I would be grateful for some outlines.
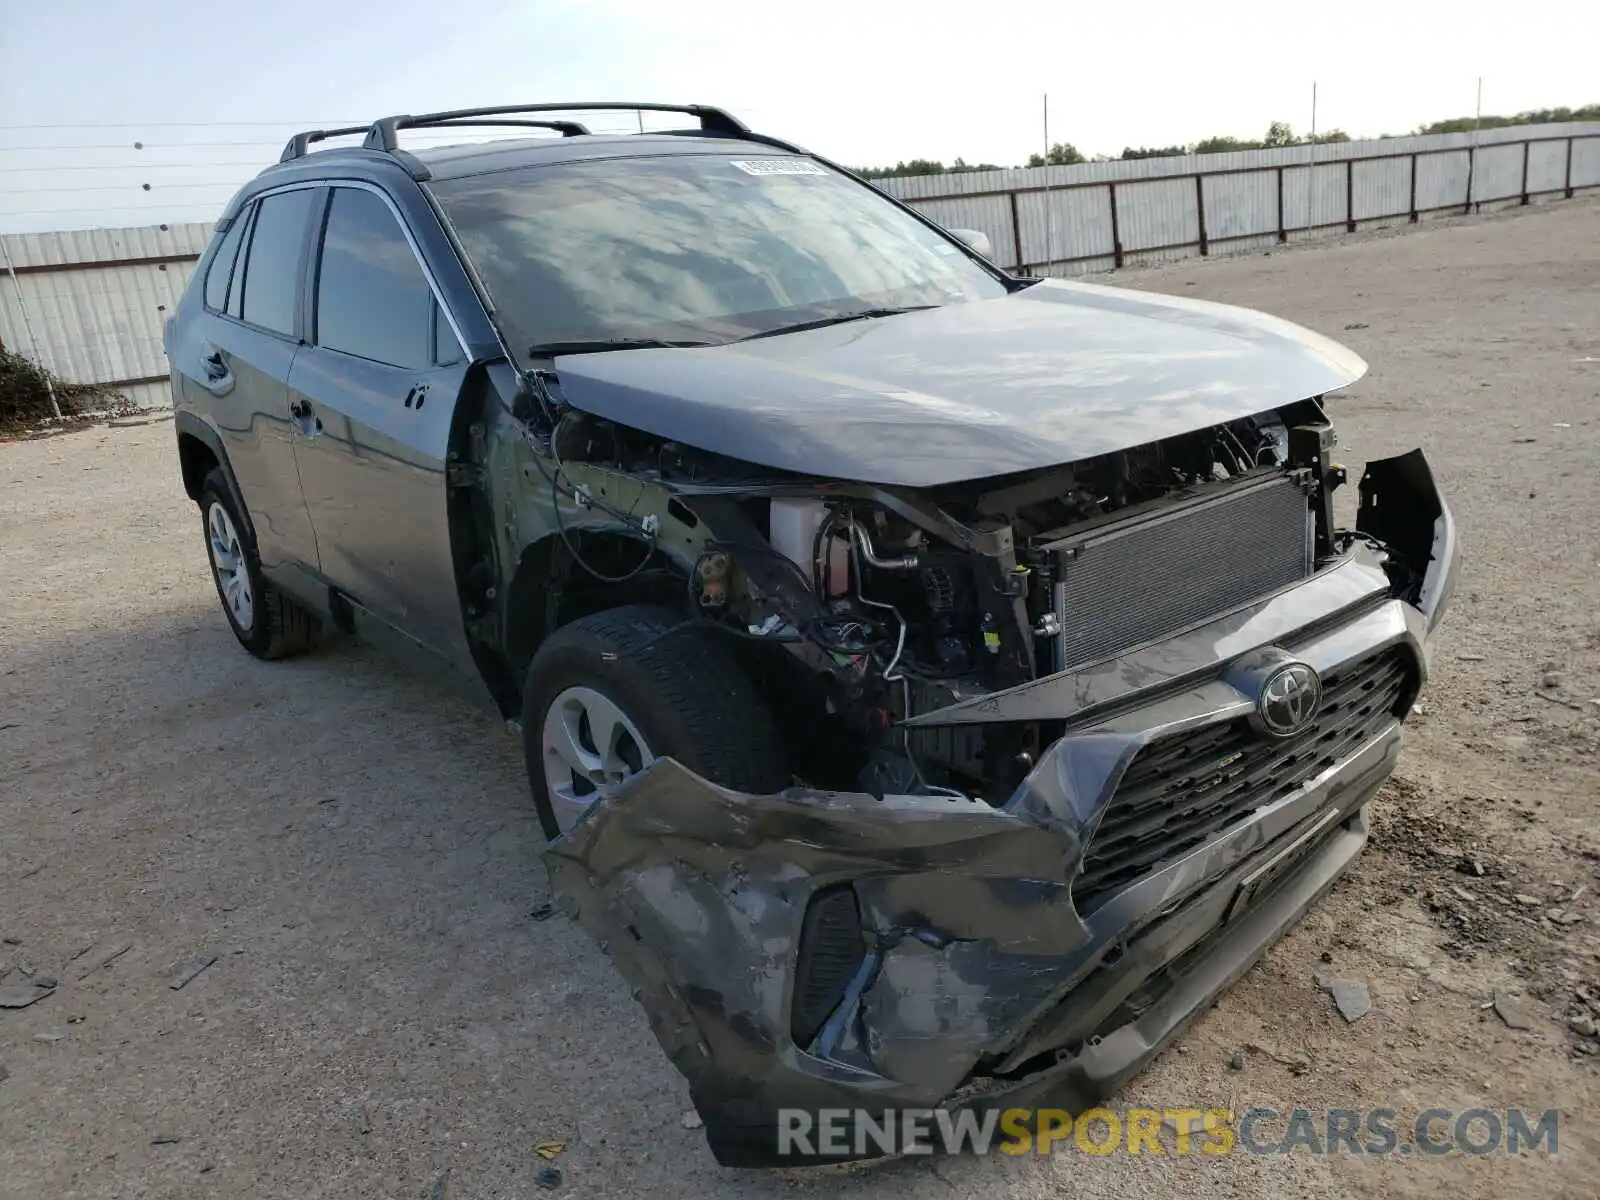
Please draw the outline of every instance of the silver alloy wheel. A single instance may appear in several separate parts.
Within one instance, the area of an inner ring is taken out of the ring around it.
[[[546,711],[541,732],[543,764],[550,803],[559,829],[565,834],[589,805],[655,758],[638,728],[617,705],[592,687],[572,686],[559,693]]]
[[[213,501],[208,508],[206,520],[210,556],[224,604],[241,632],[248,633],[253,629],[254,601],[248,566],[237,532],[227,511],[219,502]]]

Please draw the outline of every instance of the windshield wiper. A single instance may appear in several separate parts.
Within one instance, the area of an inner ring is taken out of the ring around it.
[[[648,348],[684,348],[712,346],[719,343],[703,340],[640,338],[615,338],[609,339],[574,340],[537,343],[528,348],[529,357],[546,357],[558,355],[591,353]]]
[[[745,341],[814,329],[861,320],[893,316],[940,307],[939,305],[915,305],[913,306],[872,308],[837,314],[759,332],[738,340]]]

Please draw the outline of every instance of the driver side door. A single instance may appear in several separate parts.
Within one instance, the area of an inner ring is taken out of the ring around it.
[[[455,573],[448,508],[446,464],[453,413],[468,370],[467,358],[435,295],[431,279],[393,204],[371,185],[330,186],[315,245],[306,336],[289,376],[289,404],[298,428],[296,452],[305,499],[316,534],[323,576],[359,608],[475,680],[478,672],[468,647]]]

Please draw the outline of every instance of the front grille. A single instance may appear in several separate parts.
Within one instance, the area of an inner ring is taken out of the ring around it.
[[[1323,678],[1323,702],[1315,720],[1300,734],[1277,740],[1256,732],[1244,718],[1156,740],[1139,751],[1120,781],[1091,840],[1072,890],[1079,912],[1091,912],[1101,901],[1168,861],[1215,838],[1259,808],[1285,796],[1360,748],[1398,711],[1414,689],[1414,661],[1406,648],[1392,647],[1365,657]]]
[[[1102,660],[1136,645],[1159,639],[1306,578],[1312,569],[1311,521],[1307,495],[1290,475],[1279,475],[1215,486],[1200,499],[1183,505],[1162,505],[1130,516],[1122,515],[1051,544],[1058,566],[1054,608],[1062,630],[1054,645],[1057,670]]]

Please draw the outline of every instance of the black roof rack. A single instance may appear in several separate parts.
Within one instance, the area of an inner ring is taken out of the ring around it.
[[[455,119],[447,121],[437,121],[429,120],[418,122],[421,127],[440,129],[459,127],[522,127],[547,129],[559,132],[565,137],[588,135],[591,131],[583,124],[573,121],[530,120],[510,118],[490,118],[486,119]],[[366,129],[370,137],[371,126]]]
[[[287,162],[306,155],[310,144],[324,140],[331,137],[352,135],[368,131],[371,126],[353,126],[340,128],[312,130],[299,133],[292,136],[280,156],[279,162]]]
[[[381,118],[370,125],[308,131],[292,136],[278,160],[284,163],[307,155],[309,145],[330,137],[366,133],[363,148],[394,154],[401,153],[396,135],[401,129],[465,126],[510,126],[548,128],[569,137],[588,134],[588,129],[578,122],[501,119],[529,113],[587,111],[644,111],[682,113],[699,118],[702,133],[733,138],[750,138],[751,130],[731,114],[714,106],[584,101],[454,110],[418,115],[400,115]]]

